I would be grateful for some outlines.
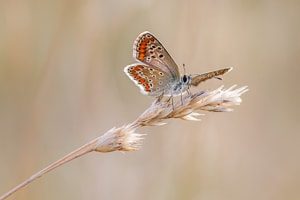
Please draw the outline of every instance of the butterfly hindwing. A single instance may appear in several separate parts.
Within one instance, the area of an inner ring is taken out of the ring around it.
[[[136,60],[144,63],[148,65],[156,67],[160,69],[166,73],[170,74],[174,80],[179,80],[180,76],[179,72],[178,67],[167,51],[164,47],[151,33],[146,31],[140,34],[135,41],[133,47],[133,56]]]
[[[129,65],[124,68],[124,71],[127,75],[140,89],[143,94],[153,96],[157,96],[161,95],[168,86],[170,81],[172,77],[171,77],[163,71],[160,69],[156,67],[144,65],[142,64],[137,63],[135,64]]]

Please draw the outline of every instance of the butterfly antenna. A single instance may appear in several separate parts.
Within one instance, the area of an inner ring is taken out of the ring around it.
[[[186,74],[186,70],[184,62],[183,64],[184,76]]]

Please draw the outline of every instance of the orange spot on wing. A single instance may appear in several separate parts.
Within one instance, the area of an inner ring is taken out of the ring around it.
[[[140,60],[144,60],[145,56],[145,55],[146,54],[142,53],[138,55],[140,56],[138,57]]]
[[[138,50],[138,59],[140,60],[144,60],[146,53],[148,44],[152,41],[154,41],[154,38],[152,38],[150,39],[145,37],[145,38],[142,39],[140,43],[139,48],[137,48]]]
[[[143,42],[142,42],[140,46],[140,49],[145,49],[147,47],[147,43]]]
[[[141,69],[143,68],[139,65],[138,65],[133,69],[137,71],[143,70]]]
[[[147,82],[145,85],[145,91],[150,92],[151,91],[150,88],[149,84]]]

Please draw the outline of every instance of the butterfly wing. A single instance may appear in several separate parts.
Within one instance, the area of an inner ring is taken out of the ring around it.
[[[198,75],[192,78],[191,85],[196,86],[200,84],[200,83],[212,78],[218,76],[222,75],[232,70],[232,68],[225,68],[223,69],[218,70],[214,71],[213,71],[206,73]]]
[[[129,65],[124,68],[124,71],[127,75],[140,89],[141,93],[152,96],[158,96],[162,94],[168,86],[172,77],[167,74],[159,68],[152,66],[143,65],[138,63],[130,65]]]
[[[174,80],[179,80],[180,78],[178,67],[167,51],[163,46],[151,33],[146,31],[140,34],[135,41],[133,47],[133,56],[136,60],[144,63],[148,65],[156,67],[167,73],[171,73],[170,74]]]

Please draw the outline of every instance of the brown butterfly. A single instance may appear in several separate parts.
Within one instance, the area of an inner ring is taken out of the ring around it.
[[[197,86],[202,82],[215,77],[216,78],[221,79],[216,76],[222,75],[229,71],[233,68],[226,68],[198,75],[187,75],[185,74],[181,76],[177,65],[167,51],[163,46],[151,33],[146,31],[140,34],[135,41],[133,47],[133,56],[139,63],[132,64],[125,67],[124,71],[133,82],[139,87],[141,92],[144,94],[157,97],[163,95],[175,96],[182,94],[187,91],[190,86]]]

